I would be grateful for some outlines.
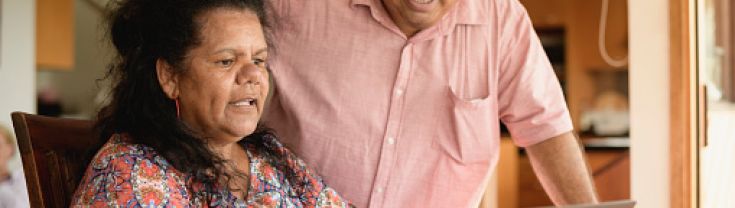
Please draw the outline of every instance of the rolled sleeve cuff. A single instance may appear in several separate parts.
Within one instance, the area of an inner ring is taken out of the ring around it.
[[[520,147],[528,147],[554,137],[573,130],[573,126],[570,117],[566,114],[558,117],[552,120],[548,120],[542,124],[529,125],[525,125],[518,127],[512,129],[516,129],[511,131],[511,136],[515,144]]]

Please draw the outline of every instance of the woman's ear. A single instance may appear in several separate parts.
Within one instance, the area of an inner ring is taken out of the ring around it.
[[[156,59],[156,71],[159,83],[167,97],[171,99],[177,99],[179,95],[178,84],[178,80],[176,75],[173,71],[173,67],[166,61],[160,58]]]

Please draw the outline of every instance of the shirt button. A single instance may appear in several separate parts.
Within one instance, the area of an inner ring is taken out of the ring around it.
[[[376,190],[377,193],[382,193],[383,192],[383,188],[382,187],[378,187]]]
[[[387,141],[389,145],[390,143],[391,145],[395,143],[395,139],[393,137],[390,137],[390,139],[389,137]]]
[[[398,90],[397,89],[395,93],[397,94],[395,95],[401,96],[403,92],[403,91],[399,89]]]

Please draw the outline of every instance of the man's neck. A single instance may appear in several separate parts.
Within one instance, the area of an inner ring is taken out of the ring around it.
[[[420,31],[420,29],[412,27],[409,23],[406,22],[401,18],[396,17],[401,14],[392,12],[385,4],[382,0],[381,3],[383,7],[383,8],[388,14],[392,21],[406,37],[406,38],[410,38]]]
[[[399,25],[399,29],[405,34],[407,38],[410,38],[420,31],[420,30],[412,28],[408,28],[400,27]]]

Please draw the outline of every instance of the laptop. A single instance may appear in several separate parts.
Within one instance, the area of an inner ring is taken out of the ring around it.
[[[577,205],[559,206],[562,208],[634,208],[636,201],[632,200],[618,200],[620,201],[615,201],[603,202],[596,204],[583,204]],[[546,206],[544,207],[537,207],[540,208],[554,208],[557,206]]]

